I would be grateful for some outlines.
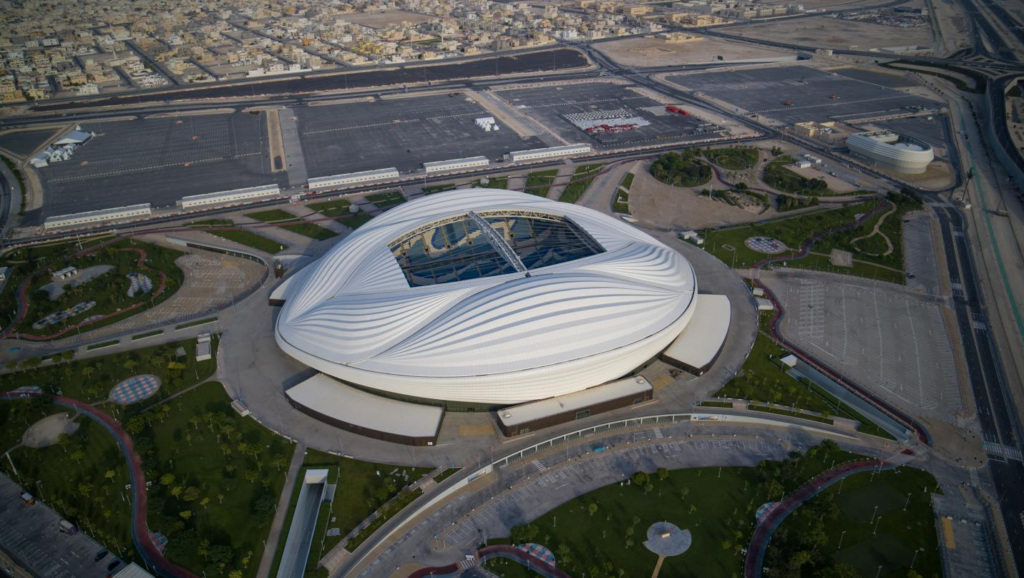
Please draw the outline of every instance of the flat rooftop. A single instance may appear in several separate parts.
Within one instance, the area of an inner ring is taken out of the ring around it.
[[[664,352],[663,356],[682,365],[691,370],[702,372],[713,363],[725,342],[731,321],[731,305],[728,297],[721,295],[698,294],[695,298],[694,313],[689,323],[682,332]]]
[[[285,394],[296,403],[311,408],[318,413],[343,422],[370,430],[396,435],[419,438],[435,437],[439,428],[444,412],[443,408],[404,402],[368,393],[344,384],[324,374],[318,374],[287,390]]]
[[[641,375],[608,383],[571,394],[528,403],[500,410],[498,413],[500,421],[507,426],[514,426],[565,413],[587,408],[605,402],[637,394],[641,394],[651,390],[652,386]]]

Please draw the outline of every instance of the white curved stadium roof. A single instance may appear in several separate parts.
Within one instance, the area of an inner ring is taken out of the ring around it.
[[[589,209],[512,191],[488,189],[465,189],[426,197],[399,206],[370,221],[310,265],[295,274],[278,293],[285,301],[277,322],[276,338],[282,349],[305,364],[350,383],[405,396],[487,404],[512,404],[566,394],[619,378],[659,353],[682,331],[692,314],[696,284],[691,266],[679,253],[623,222]]]

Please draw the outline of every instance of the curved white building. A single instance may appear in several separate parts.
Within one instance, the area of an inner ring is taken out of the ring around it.
[[[900,173],[911,174],[923,173],[934,158],[933,148],[925,142],[915,138],[887,131],[852,134],[848,137],[846,143],[851,154],[873,161],[877,164]]]
[[[274,332],[280,348],[301,362],[347,383],[399,397],[494,405],[515,404],[575,392],[619,378],[656,356],[680,334],[693,315],[697,287],[692,267],[679,253],[623,222],[589,209],[512,191],[472,188],[435,195],[396,207],[369,222],[276,290],[273,298],[284,303]]]

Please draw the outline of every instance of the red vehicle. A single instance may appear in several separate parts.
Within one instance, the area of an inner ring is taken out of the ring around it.
[[[673,105],[668,105],[670,106],[666,106],[666,111],[673,113],[680,114],[684,116],[689,116],[689,112],[685,110]]]

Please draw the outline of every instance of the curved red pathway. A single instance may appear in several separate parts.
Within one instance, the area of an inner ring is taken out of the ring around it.
[[[117,441],[128,464],[133,497],[132,504],[132,538],[137,550],[141,555],[147,567],[158,575],[165,578],[198,578],[196,575],[168,561],[152,541],[147,521],[147,499],[146,480],[139,456],[134,452],[132,439],[116,420],[89,404],[67,397],[45,394],[14,394],[0,392],[0,399],[15,400],[23,397],[48,396],[55,404],[74,409],[102,425]]]

